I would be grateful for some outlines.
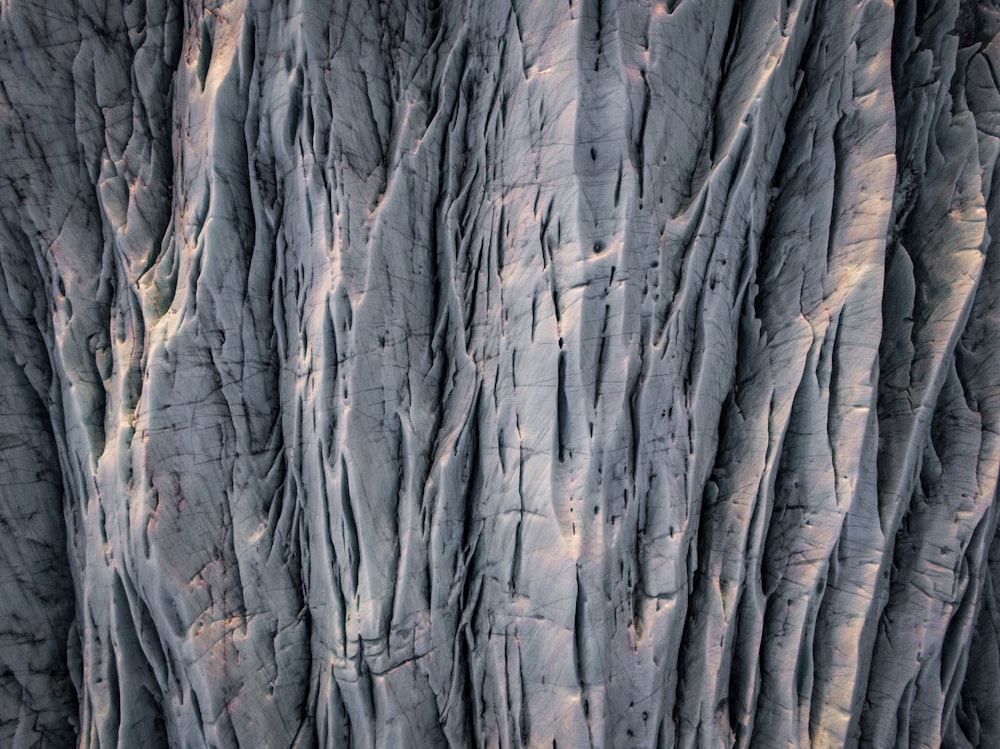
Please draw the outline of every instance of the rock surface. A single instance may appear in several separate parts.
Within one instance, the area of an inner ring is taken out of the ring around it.
[[[157,747],[577,747],[1000,746],[1000,545],[997,498],[1000,422],[1000,12],[991,0],[569,0],[564,2],[275,0],[1,0],[0,14],[0,724],[2,746]]]

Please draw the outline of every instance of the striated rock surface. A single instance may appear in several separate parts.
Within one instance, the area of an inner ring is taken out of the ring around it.
[[[0,5],[0,680],[0,745],[19,747],[878,747],[1000,745],[1000,551],[997,490],[1000,450],[1000,10],[992,0],[610,0],[202,0],[1,0]]]

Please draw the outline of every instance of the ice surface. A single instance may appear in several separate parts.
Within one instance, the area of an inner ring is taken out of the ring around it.
[[[1000,549],[997,496],[1000,444],[1000,175],[1000,14],[988,0],[429,1],[5,0],[0,4],[0,495],[0,745],[22,747],[581,747],[1000,746]]]

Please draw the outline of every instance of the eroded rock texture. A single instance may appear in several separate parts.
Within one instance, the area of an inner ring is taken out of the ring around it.
[[[203,0],[2,0],[0,29],[0,745],[95,747],[579,747],[1000,746],[1000,540],[996,531],[1000,422],[1000,149],[1000,12],[991,0],[552,0]]]

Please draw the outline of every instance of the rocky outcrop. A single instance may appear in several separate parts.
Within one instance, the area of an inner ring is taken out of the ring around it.
[[[990,0],[714,0],[521,2],[170,0],[0,2],[0,607],[0,744],[22,747],[650,746],[987,746],[1000,743],[1000,550],[997,491],[1000,450],[1000,169],[1000,12]]]

